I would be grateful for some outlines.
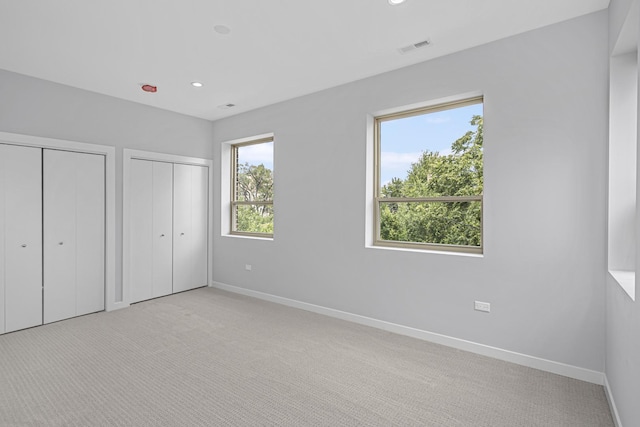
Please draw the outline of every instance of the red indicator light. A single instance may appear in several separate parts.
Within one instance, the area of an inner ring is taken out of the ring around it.
[[[152,85],[146,84],[145,84],[141,87],[143,91],[148,92],[154,93],[157,92],[157,87]]]

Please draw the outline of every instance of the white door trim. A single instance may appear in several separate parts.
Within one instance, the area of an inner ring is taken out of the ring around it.
[[[209,159],[182,156],[170,154],[137,150],[129,149],[123,149],[123,263],[122,267],[123,271],[123,305],[129,305],[131,301],[130,294],[130,208],[131,204],[129,187],[131,162],[132,159],[158,161],[172,163],[204,166],[208,168],[208,229],[207,244],[208,248],[207,267],[207,284],[212,280],[213,264],[213,214],[213,161]]]
[[[105,155],[105,265],[105,310],[109,311],[123,307],[123,301],[116,301],[115,274],[116,256],[115,246],[116,236],[115,205],[116,197],[115,162],[115,147],[72,141],[3,132],[0,132],[0,142],[17,145],[64,150]]]

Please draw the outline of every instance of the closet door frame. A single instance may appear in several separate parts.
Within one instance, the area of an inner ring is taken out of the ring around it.
[[[101,155],[105,156],[105,288],[105,310],[110,311],[128,306],[123,300],[116,295],[115,271],[116,267],[116,217],[115,213],[116,191],[116,156],[115,147],[102,145],[19,134],[0,132],[0,142],[37,148],[69,151]]]
[[[212,278],[213,246],[213,161],[209,159],[190,157],[161,153],[129,149],[123,149],[123,267],[123,302],[128,305],[131,303],[131,294],[130,267],[131,263],[130,240],[130,219],[131,199],[130,182],[131,160],[144,160],[191,165],[204,166],[208,168],[208,209],[207,222],[208,226],[207,241],[208,252],[207,259],[207,285],[211,285]]]

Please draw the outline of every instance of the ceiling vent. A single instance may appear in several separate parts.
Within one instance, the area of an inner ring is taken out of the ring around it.
[[[422,41],[403,47],[398,49],[398,50],[401,54],[405,54],[418,49],[427,47],[427,46],[431,45],[431,41],[432,40],[429,39]]]

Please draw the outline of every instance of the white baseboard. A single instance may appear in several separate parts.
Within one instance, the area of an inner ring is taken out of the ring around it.
[[[278,296],[213,281],[210,286],[220,289],[320,314],[415,338],[490,357],[528,367],[604,386],[604,374],[600,372],[510,351],[448,336],[363,316]]]
[[[622,425],[618,411],[614,400],[612,391],[606,375],[605,373],[604,378],[604,386],[606,397],[610,407],[611,412],[613,416],[614,422],[616,427],[622,427]]]

